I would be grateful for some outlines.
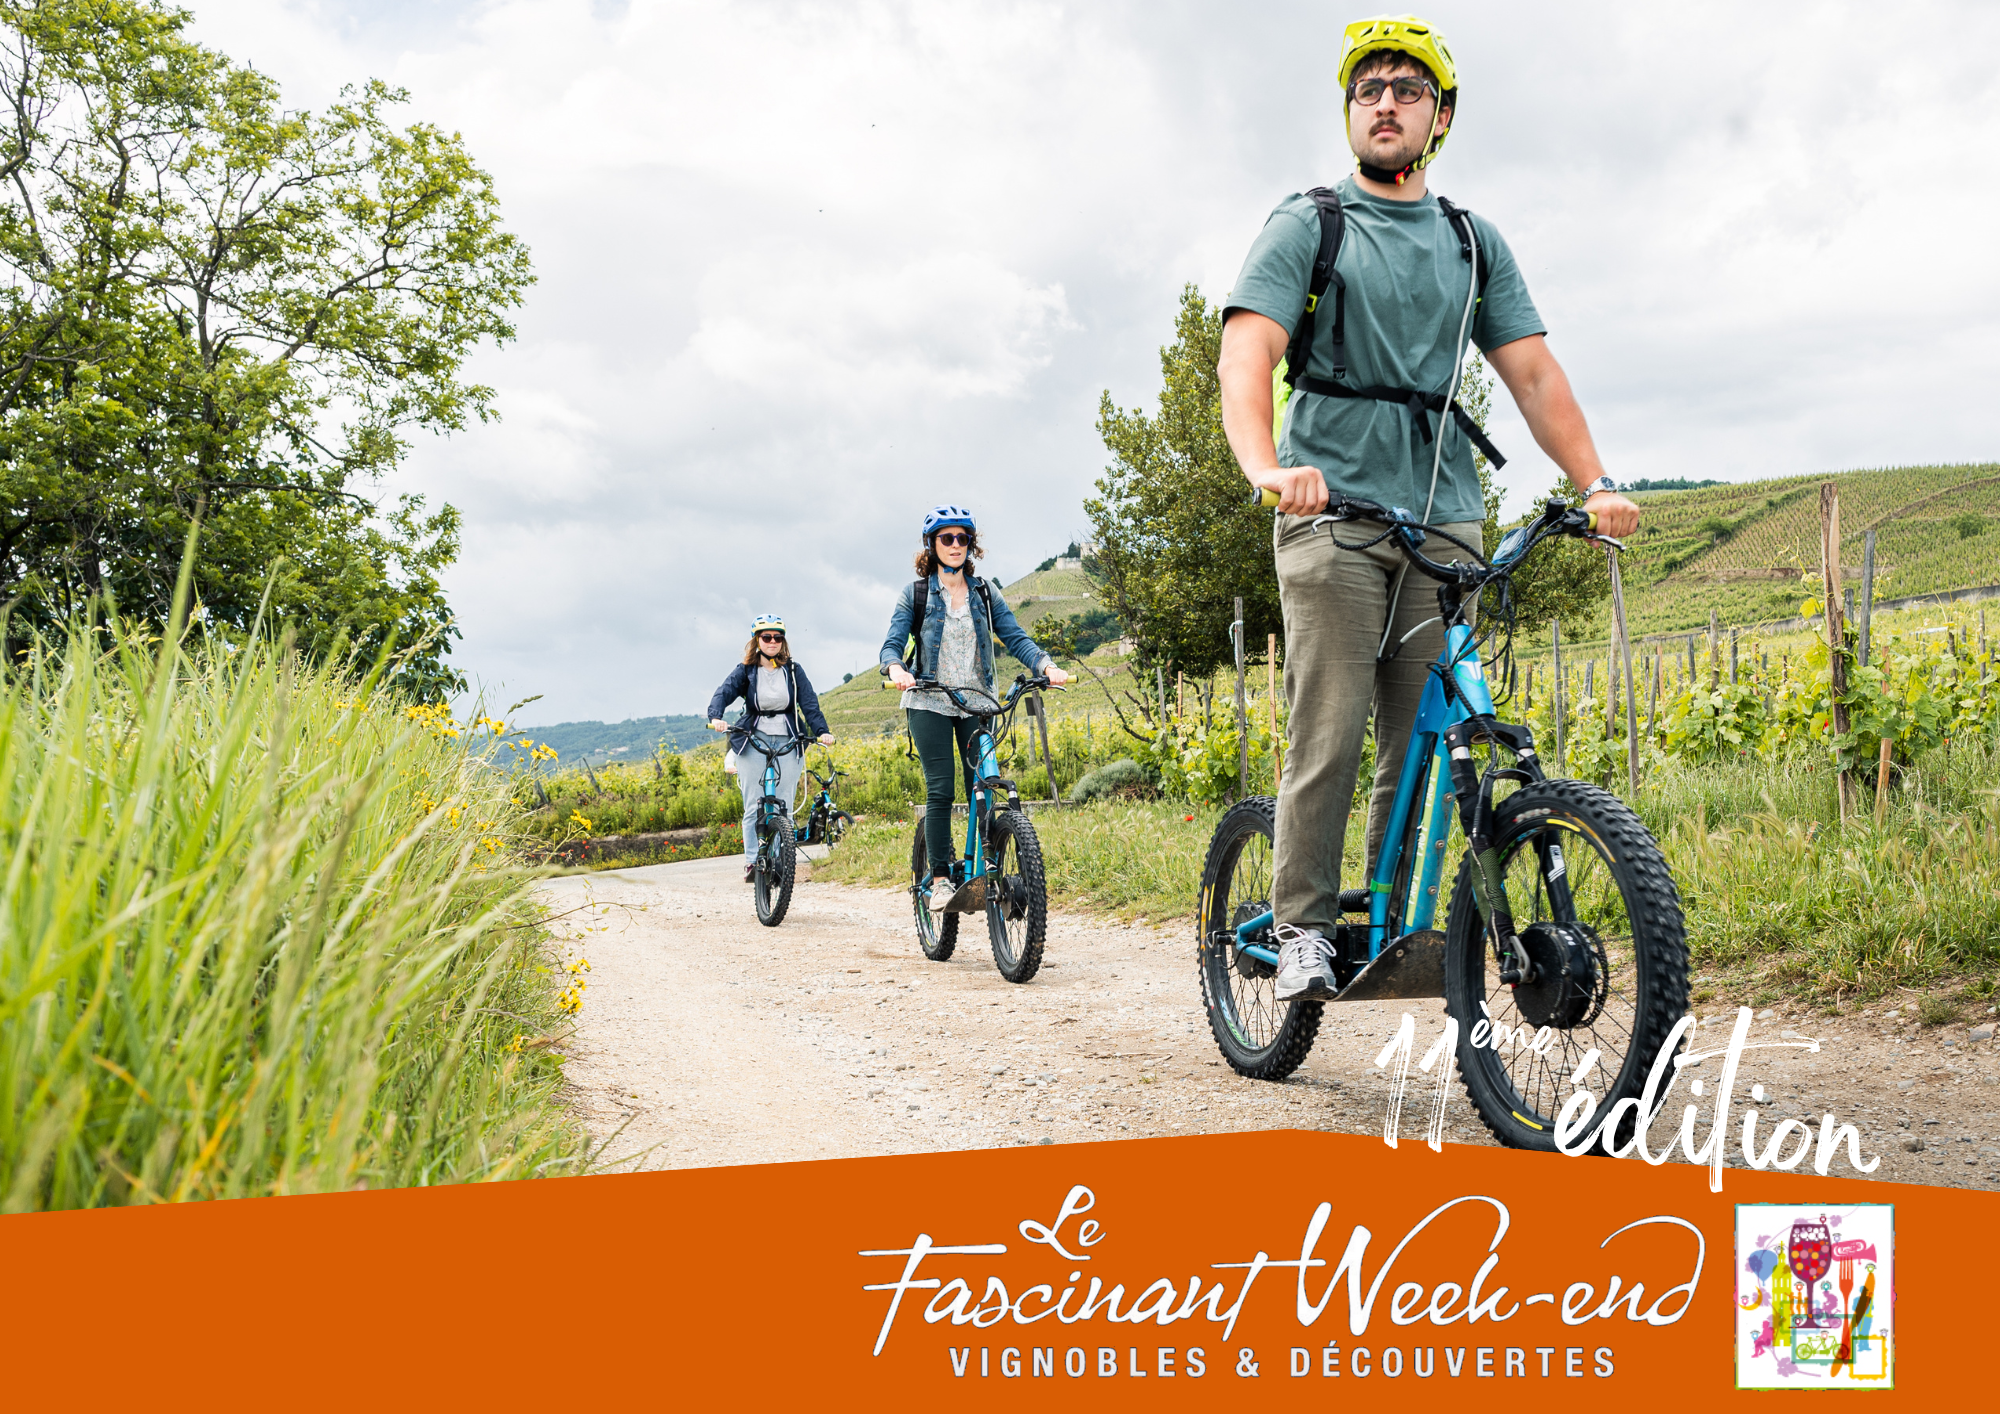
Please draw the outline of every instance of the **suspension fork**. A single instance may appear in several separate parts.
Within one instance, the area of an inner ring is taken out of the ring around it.
[[[1500,980],[1509,986],[1528,980],[1526,959],[1517,944],[1517,931],[1494,838],[1493,787],[1500,774],[1492,771],[1480,772],[1472,755],[1475,744],[1499,741],[1521,756],[1523,745],[1534,775],[1539,775],[1531,743],[1513,740],[1517,733],[1485,714],[1451,724],[1442,734],[1461,823],[1472,859],[1471,880],[1476,902],[1501,965]],[[1544,860],[1544,878],[1550,870]]]

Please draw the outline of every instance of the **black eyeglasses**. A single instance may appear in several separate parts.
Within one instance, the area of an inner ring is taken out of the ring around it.
[[[1378,103],[1386,87],[1393,90],[1395,101],[1401,105],[1415,104],[1428,92],[1436,95],[1437,89],[1427,80],[1414,76],[1403,76],[1392,79],[1385,79],[1372,77],[1356,80],[1348,88],[1349,99],[1367,106]]]
[[[760,633],[758,637],[760,642],[782,644],[785,640],[785,635],[778,633]]]
[[[969,534],[958,532],[939,532],[935,538],[937,544],[947,546],[962,546],[971,544]]]

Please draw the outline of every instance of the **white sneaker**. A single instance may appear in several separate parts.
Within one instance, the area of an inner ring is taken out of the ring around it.
[[[1273,931],[1280,944],[1275,990],[1277,1001],[1333,999],[1338,993],[1338,983],[1330,964],[1334,951],[1333,944],[1318,931],[1280,923]]]
[[[933,879],[930,889],[928,904],[930,911],[934,913],[943,913],[957,892],[957,888],[948,876],[941,876]]]

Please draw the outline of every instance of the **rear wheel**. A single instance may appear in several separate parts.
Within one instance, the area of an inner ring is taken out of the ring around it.
[[[757,912],[761,924],[775,928],[782,922],[791,900],[795,875],[796,845],[790,820],[780,813],[762,832],[753,871]]]
[[[1018,984],[1031,980],[1041,966],[1046,932],[1046,886],[1042,854],[1033,824],[1023,812],[1009,809],[994,812],[989,824],[987,847],[990,866],[986,913],[992,950],[997,969],[1006,980]]]
[[[1448,1010],[1459,1024],[1459,1069],[1476,1111],[1502,1144],[1553,1151],[1557,1114],[1576,1089],[1571,1079],[1590,1052],[1599,1053],[1580,1084],[1597,1103],[1579,1136],[1601,1127],[1618,1101],[1640,1097],[1651,1069],[1688,1005],[1688,958],[1679,896],[1656,842],[1633,811],[1606,790],[1575,780],[1549,780],[1524,787],[1496,806],[1495,848],[1527,969],[1524,982],[1508,984],[1473,895],[1470,856],[1460,864],[1446,930],[1445,981]],[[1622,1144],[1634,1130],[1628,1106],[1612,1138]],[[1474,1025],[1486,1022],[1475,1046]]]
[[[955,950],[960,915],[951,913],[933,914],[928,901],[931,878],[923,822],[919,821],[915,831],[911,870],[911,895],[918,939],[925,958],[940,962],[950,960]]]
[[[1232,942],[1236,926],[1271,911],[1275,802],[1269,797],[1252,797],[1225,813],[1211,840],[1200,892],[1198,966],[1208,1020],[1223,1056],[1240,1075],[1275,1081],[1292,1073],[1309,1054],[1321,1021],[1321,1001],[1278,1002],[1275,993],[1275,967],[1237,951]]]

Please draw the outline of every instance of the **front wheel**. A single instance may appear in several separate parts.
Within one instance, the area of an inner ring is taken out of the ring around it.
[[[761,829],[759,847],[753,868],[755,901],[759,922],[768,927],[776,927],[782,922],[791,901],[795,877],[796,846],[792,827],[788,819],[781,815]]]
[[[1007,809],[994,812],[988,827],[988,857],[990,864],[986,913],[993,956],[999,973],[1014,984],[1029,982],[1041,966],[1046,930],[1046,885],[1043,859],[1034,825],[1023,812]]]
[[[1625,804],[1600,787],[1573,780],[1548,780],[1524,787],[1496,806],[1495,850],[1519,940],[1517,955],[1503,964],[1476,905],[1469,854],[1457,873],[1446,933],[1445,985],[1448,1010],[1459,1026],[1458,1065],[1472,1104],[1499,1141],[1511,1147],[1554,1150],[1556,1116],[1578,1087],[1571,1082],[1588,1056],[1597,1055],[1580,1079],[1596,1106],[1578,1132],[1597,1144],[1611,1109],[1621,1100],[1638,1099],[1671,1031],[1687,1010],[1689,965],[1680,899],[1663,857],[1647,828]],[[1627,1141],[1634,1127],[1627,1105],[1611,1138]],[[1503,982],[1502,967],[1519,968],[1524,981]]]
[[[1320,1024],[1323,1004],[1318,1001],[1278,1002],[1275,993],[1276,968],[1236,949],[1232,943],[1236,926],[1271,912],[1275,802],[1269,797],[1251,797],[1225,813],[1212,838],[1204,868],[1198,912],[1198,967],[1208,1020],[1222,1054],[1236,1072],[1250,1078],[1279,1081],[1293,1072],[1310,1052]]]
[[[911,893],[918,941],[925,957],[933,961],[949,961],[955,950],[959,920],[956,913],[934,914],[929,907],[929,890],[931,879],[923,822],[919,820],[916,826],[912,858]]]
[[[845,812],[836,810],[827,821],[825,829],[825,842],[830,846],[837,844],[842,840],[848,827],[852,822],[852,817]]]

